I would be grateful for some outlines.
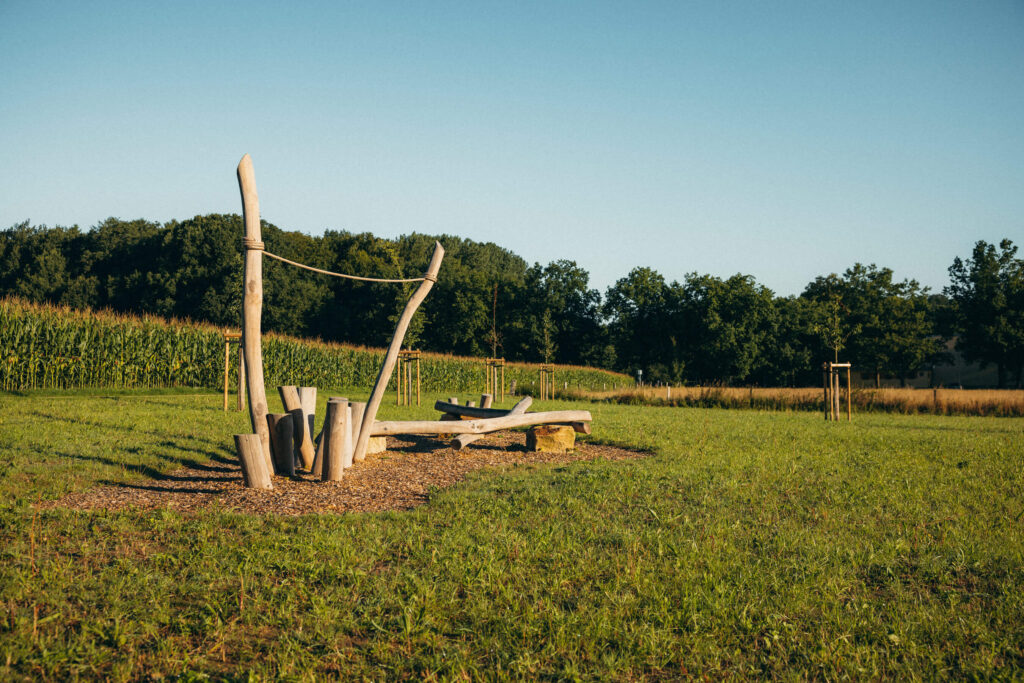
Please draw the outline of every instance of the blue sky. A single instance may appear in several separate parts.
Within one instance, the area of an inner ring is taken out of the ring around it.
[[[534,263],[568,257],[583,266],[601,291],[636,266],[650,266],[672,280],[694,271],[724,276],[744,272],[781,294],[797,293],[816,275],[841,271],[857,261],[891,267],[897,274],[941,290],[954,255],[966,256],[976,240],[1024,242],[1024,6],[1023,2],[514,2],[492,3],[31,2],[0,0],[0,228],[23,221],[89,227],[110,216],[162,221],[213,212],[241,212],[234,169],[243,152],[253,155],[263,217],[283,228],[318,234],[329,228],[381,234],[446,233],[501,244]]]

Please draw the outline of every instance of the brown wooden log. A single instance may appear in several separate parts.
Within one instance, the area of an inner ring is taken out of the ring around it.
[[[244,486],[250,488],[267,490],[272,489],[271,475],[266,466],[261,442],[258,435],[253,434],[234,435],[235,444],[242,470]]]
[[[312,465],[315,453],[307,412],[307,405],[304,405],[299,388],[295,386],[279,386],[278,390],[285,409],[295,417],[295,459],[301,461],[307,469]],[[305,402],[315,407],[315,387],[304,387],[303,391],[312,389],[312,397]]]
[[[477,440],[483,438],[484,434],[460,434],[452,441],[452,447],[456,450],[461,450]],[[520,415],[525,413],[532,403],[533,398],[528,396],[520,401],[510,410],[505,414],[512,415]],[[446,412],[443,417],[451,417]]]
[[[268,414],[267,418],[275,473],[284,476],[294,476],[295,453],[294,448],[294,418],[292,413],[282,413],[278,414]]]
[[[260,438],[266,461],[270,461],[270,437],[266,419],[267,412],[261,344],[261,321],[263,297],[262,274],[262,249],[246,248],[244,260],[244,276],[242,323],[242,338],[251,428]],[[245,153],[237,168],[237,176],[242,200],[246,242],[254,246],[262,244],[258,197],[251,158]]]
[[[303,433],[302,426],[301,402],[298,396],[298,390],[297,386],[291,385],[286,385],[277,387],[280,398],[285,411],[293,417],[293,462],[299,459]],[[273,435],[272,437],[272,451],[273,449]]]
[[[395,363],[409,325],[414,314],[431,289],[436,279],[445,252],[440,243],[435,241],[435,248],[422,281],[407,303],[397,323],[395,332],[388,347],[384,361],[367,404],[362,424],[359,431],[359,439],[354,450],[354,455],[360,459],[365,457],[367,446],[380,404],[394,368]]]
[[[351,401],[345,404],[345,421],[343,429],[342,454],[341,457],[343,470],[351,467],[353,463],[355,442],[353,438],[352,407]]]
[[[298,391],[300,402],[304,435],[299,451],[304,468],[311,470],[315,456],[315,447],[312,435],[314,434],[317,387],[299,387]]]
[[[590,411],[578,410],[529,413],[482,419],[456,421],[385,421],[375,422],[371,429],[371,435],[420,434],[483,434],[504,429],[542,424],[566,424],[571,426],[579,422],[592,422]]]
[[[314,463],[311,473],[316,477],[322,477],[323,471],[324,456],[327,445],[327,429],[326,408],[325,411],[325,419],[320,432],[317,436]],[[328,401],[328,407],[332,400],[346,402],[349,400],[343,397],[330,397]]]
[[[481,395],[480,402],[480,407],[485,409],[490,408],[493,402],[493,394],[486,393]]]
[[[352,440],[353,446],[352,452],[353,458],[353,462],[355,462],[354,444],[358,442],[358,431],[361,427],[363,417],[365,413],[366,406],[366,402],[350,402],[352,412],[351,421],[353,436]],[[365,453],[362,458],[365,460]]]
[[[326,419],[323,437],[324,447],[322,462],[322,473],[321,477],[323,481],[340,481],[343,475],[344,451],[346,432],[348,428],[347,420],[349,412],[348,401],[343,401],[331,398],[328,403]]]

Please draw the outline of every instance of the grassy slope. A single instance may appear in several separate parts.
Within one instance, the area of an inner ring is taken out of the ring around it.
[[[148,479],[190,460],[230,458],[229,437],[247,424],[241,413],[221,413],[217,396],[0,398],[0,678],[130,677],[201,671],[231,677],[248,670],[267,677],[351,676],[420,678],[425,675],[539,678],[794,674],[807,677],[1020,676],[1024,670],[1024,420],[870,415],[830,426],[812,414],[593,405],[596,438],[654,449],[655,457],[627,463],[593,463],[475,475],[467,485],[435,493],[430,504],[412,512],[289,519],[248,517],[219,512],[186,519],[176,514],[33,512],[29,503],[98,482]],[[428,400],[421,409],[385,409],[384,416],[430,415]]]

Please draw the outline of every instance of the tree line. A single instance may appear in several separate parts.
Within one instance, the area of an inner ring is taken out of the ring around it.
[[[642,376],[648,382],[778,386],[817,384],[822,360],[839,358],[872,375],[906,378],[931,365],[950,360],[943,341],[955,337],[966,360],[997,366],[1000,385],[1021,385],[1024,360],[1024,263],[1010,239],[996,245],[978,241],[971,254],[949,266],[950,284],[935,294],[913,280],[897,280],[891,269],[857,263],[841,273],[816,277],[799,296],[778,296],[747,274],[723,278],[693,272],[674,282],[651,269],[638,267],[602,294],[589,286],[589,273],[570,259],[532,265],[505,248],[452,236],[412,234],[388,240],[365,233],[330,231],[316,237],[263,222],[265,248],[286,258],[327,270],[383,278],[416,277],[424,269],[436,238],[447,249],[440,278],[406,337],[410,347],[457,354],[604,367]],[[27,221],[0,232],[0,293],[33,301],[200,320],[237,329],[241,309],[242,225],[240,216],[213,214],[164,223],[111,218],[92,228],[32,226]],[[316,275],[264,258],[264,328],[287,334],[371,346],[385,345],[413,285],[363,283]]]

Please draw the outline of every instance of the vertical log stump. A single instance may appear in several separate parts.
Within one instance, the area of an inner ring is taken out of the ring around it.
[[[300,449],[300,455],[304,468],[308,470],[312,468],[315,455],[315,448],[313,440],[314,429],[317,391],[317,387],[299,387],[298,392],[301,408],[303,427],[303,437]]]
[[[294,450],[294,421],[292,413],[282,413],[280,414],[268,414],[267,419],[271,440],[271,451],[274,461],[275,470],[278,475],[294,476],[294,465],[295,461]]]
[[[272,489],[271,476],[266,464],[261,440],[257,434],[240,434],[234,436],[237,451],[242,471],[244,485],[248,488],[268,490]]]
[[[343,475],[344,463],[344,451],[346,439],[351,443],[351,437],[348,433],[348,418],[350,411],[347,399],[331,398],[328,402],[325,426],[322,441],[324,445],[323,451],[321,480],[326,481],[340,481]]]
[[[481,394],[480,405],[483,408],[491,408],[493,401],[493,395],[488,393]]]
[[[351,412],[351,425],[353,449],[353,459],[349,466],[354,462],[354,446],[358,441],[363,416],[365,412],[366,406],[366,402],[350,402]],[[365,452],[360,459],[365,461]],[[369,444],[367,450],[369,452]]]

